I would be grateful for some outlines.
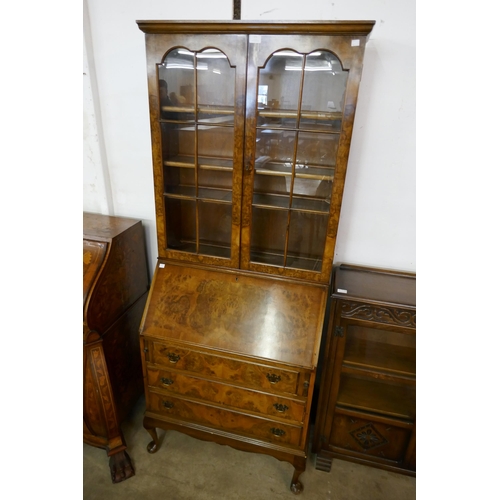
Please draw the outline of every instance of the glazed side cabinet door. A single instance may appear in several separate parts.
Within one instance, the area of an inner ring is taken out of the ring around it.
[[[147,34],[146,38],[155,195],[159,256],[164,258],[237,268],[239,264],[241,199],[247,41],[247,36],[242,34],[221,35]]]
[[[246,106],[246,125],[242,219],[242,268],[254,271],[300,278],[327,283],[330,277],[347,161],[366,38],[354,36],[249,35]]]

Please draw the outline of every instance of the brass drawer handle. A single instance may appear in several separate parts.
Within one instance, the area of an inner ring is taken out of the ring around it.
[[[281,377],[279,375],[273,374],[268,373],[266,376],[270,383],[273,384],[274,384],[280,381],[281,379]]]
[[[286,434],[284,430],[277,428],[271,428],[271,433],[276,436],[279,437],[281,437],[285,435]]]
[[[170,362],[175,364],[176,363],[180,360],[180,356],[174,353],[170,353],[170,351],[167,355],[168,358]]]
[[[277,411],[282,413],[289,409],[287,405],[282,404],[278,403],[276,403],[272,405]]]
[[[171,379],[170,379],[162,377],[161,379],[161,383],[165,385],[171,385],[175,382]]]
[[[168,409],[172,409],[174,406],[174,404],[172,402],[168,401],[162,401],[162,406]]]

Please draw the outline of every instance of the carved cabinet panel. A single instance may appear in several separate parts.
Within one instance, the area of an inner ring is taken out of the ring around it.
[[[317,455],[316,467],[321,470],[330,471],[332,458],[341,458],[413,475],[415,471],[416,399],[416,330],[415,275],[353,266],[341,265],[334,270],[331,311],[323,361],[324,365],[313,448]]]

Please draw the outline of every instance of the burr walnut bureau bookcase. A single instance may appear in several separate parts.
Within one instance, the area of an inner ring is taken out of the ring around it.
[[[416,469],[416,392],[416,274],[353,266],[342,265],[335,268],[332,284],[332,299],[319,401],[312,451],[317,453],[315,468],[329,472],[333,458],[340,458],[414,476]]]
[[[149,282],[143,228],[140,220],[96,214],[84,213],[83,218],[83,437],[84,443],[107,449],[112,480],[115,484],[135,474],[127,452],[124,438],[120,426],[142,393],[141,363],[138,331],[147,296]]]
[[[311,405],[349,149],[366,40],[375,22],[369,21],[316,23],[137,21],[145,35],[146,44],[158,249],[159,257],[140,330],[147,407],[143,423],[153,439],[148,448],[153,453],[160,447],[156,428],[171,429],[247,451],[265,453],[291,463],[295,470],[290,487],[296,494],[303,490],[298,478],[305,469]]]

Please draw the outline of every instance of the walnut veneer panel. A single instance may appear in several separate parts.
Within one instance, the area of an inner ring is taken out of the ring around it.
[[[165,394],[176,394],[210,402],[254,413],[302,423],[305,415],[305,402],[249,390],[245,388],[190,376],[171,370],[159,370],[149,368],[147,374],[149,385],[163,390]]]
[[[316,365],[327,292],[326,286],[305,284],[240,272],[220,271],[182,266],[165,263],[157,268],[141,333],[146,336],[180,341],[249,356],[273,360],[279,362],[312,368]]]
[[[166,344],[146,339],[144,343],[146,348],[145,359],[153,364],[166,366],[178,370],[185,370],[196,375],[243,385],[247,387],[284,394],[302,394],[299,384],[309,380],[309,373],[295,370],[242,360],[224,356],[217,352],[202,352],[198,350],[182,348],[171,344]]]

